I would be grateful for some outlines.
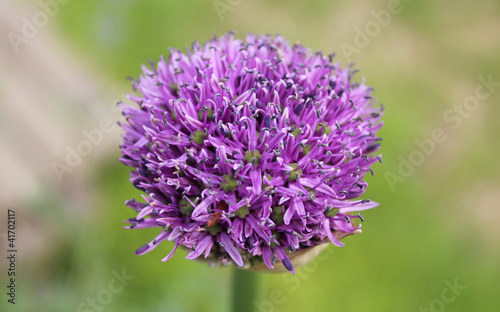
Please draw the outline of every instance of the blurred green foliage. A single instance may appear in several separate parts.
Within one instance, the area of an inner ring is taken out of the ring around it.
[[[384,163],[374,165],[375,175],[366,177],[370,185],[364,197],[382,203],[378,208],[364,212],[363,235],[347,238],[345,248],[329,247],[327,259],[299,270],[296,276],[262,275],[262,299],[254,309],[265,311],[417,311],[440,299],[446,280],[468,286],[453,302],[444,304],[447,311],[499,311],[498,290],[500,250],[498,246],[499,232],[488,219],[498,216],[498,201],[487,201],[485,197],[498,199],[499,167],[496,163],[500,127],[498,122],[500,91],[495,92],[454,131],[443,119],[443,113],[472,94],[480,76],[500,80],[500,39],[500,6],[498,1],[404,1],[402,13],[391,15],[391,21],[359,52],[350,56],[369,84],[375,87],[375,95],[386,107],[382,132]],[[167,264],[160,261],[174,245],[163,242],[157,249],[143,256],[134,256],[133,251],[156,236],[156,229],[136,231],[124,230],[122,220],[135,216],[124,204],[125,199],[141,196],[128,182],[128,168],[118,163],[118,148],[103,165],[89,185],[90,212],[79,215],[70,212],[71,200],[49,185],[46,194],[30,203],[33,215],[44,225],[53,227],[61,241],[46,259],[34,260],[20,278],[19,301],[25,311],[77,311],[78,306],[107,286],[114,269],[136,277],[101,311],[225,311],[229,308],[230,268],[207,268],[205,264],[182,259],[187,254],[180,249]],[[140,75],[140,65],[168,54],[168,46],[183,49],[194,40],[204,41],[233,29],[241,38],[246,32],[265,33],[281,33],[291,41],[299,40],[314,50],[337,51],[337,59],[345,66],[349,62],[341,50],[342,42],[353,44],[356,26],[362,29],[375,18],[369,13],[387,9],[387,1],[241,1],[220,19],[212,1],[87,1],[69,1],[51,22],[56,23],[60,38],[73,48],[78,57],[100,69],[109,80],[128,90],[130,85],[123,77]],[[403,182],[396,184],[394,192],[385,178],[388,171],[397,175],[401,157],[406,159],[417,148],[414,139],[425,140],[438,126],[446,131],[447,139]],[[268,309],[274,289],[283,296]]]

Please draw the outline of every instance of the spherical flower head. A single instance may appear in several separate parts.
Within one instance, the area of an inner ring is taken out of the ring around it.
[[[357,211],[376,207],[378,203],[358,199],[365,191],[367,184],[363,179],[372,164],[382,158],[372,155],[379,147],[377,132],[383,124],[379,121],[382,109],[374,107],[375,101],[371,96],[372,88],[351,80],[355,71],[332,63],[333,56],[325,56],[320,52],[314,53],[299,44],[291,45],[282,37],[248,35],[245,40],[236,40],[233,33],[211,40],[201,47],[196,41],[186,53],[172,49],[167,61],[161,58],[158,64],[152,63],[151,68],[143,67],[143,73],[133,86],[136,94],[127,96],[136,106],[119,104],[127,122],[120,123],[124,130],[120,161],[133,168],[130,180],[136,188],[145,192],[143,204],[131,199],[125,203],[139,214],[128,221],[128,228],[139,229],[158,226],[160,234],[150,242],[136,250],[136,254],[141,255],[155,248],[164,240],[175,241],[174,250],[162,260],[167,261],[179,246],[188,250],[187,259],[204,259],[213,264],[236,264],[241,267],[251,267],[262,262],[272,270],[277,258],[286,269],[294,273],[293,256],[329,242],[342,247],[342,237],[360,232],[362,217]]]

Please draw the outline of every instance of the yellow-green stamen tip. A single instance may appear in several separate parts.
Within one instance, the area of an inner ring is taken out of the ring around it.
[[[279,245],[279,243],[276,243],[280,241],[280,232],[275,231],[271,231],[273,237],[274,235],[275,239],[276,240],[272,240],[270,246],[272,248],[273,248]]]
[[[299,179],[302,175],[302,169],[298,168],[298,164],[297,163],[293,163],[288,165],[294,168],[290,173],[288,179],[289,181],[293,181]]]
[[[310,144],[306,144],[304,147],[303,151],[304,155],[307,155],[311,150],[312,146]]]
[[[232,175],[229,174],[223,175],[223,179],[226,181],[221,183],[220,185],[222,190],[226,192],[233,191],[236,189],[237,185],[237,181]]]
[[[262,157],[260,151],[256,150],[248,150],[245,152],[244,159],[247,163],[252,163],[255,168],[259,163]]]
[[[276,225],[280,225],[284,223],[283,222],[284,215],[282,211],[282,206],[275,206],[277,207],[272,207],[272,214],[271,218]]]
[[[207,121],[211,121],[213,117],[214,113],[215,112],[211,109],[206,110],[200,109],[198,112],[198,117],[200,121],[204,121],[204,116],[206,111]]]
[[[173,93],[177,93],[178,91],[178,84],[176,83],[170,83],[170,85],[169,86]]]
[[[203,145],[203,144],[205,137],[205,132],[202,130],[196,130],[192,135],[192,139],[195,143],[199,145]]]
[[[179,202],[180,208],[179,208],[182,215],[187,216],[191,216],[192,212],[193,212],[194,208],[191,204],[186,198],[182,198]]]
[[[242,207],[235,212],[235,215],[240,218],[244,218],[247,214],[248,216],[249,211],[248,207],[244,206]]]
[[[214,235],[218,234],[221,230],[221,228],[220,224],[216,223],[215,225],[208,227],[205,229],[212,235]]]
[[[322,133],[320,134],[326,133],[328,136],[331,133],[332,129],[329,125],[328,127],[325,123],[318,123],[315,130],[315,133]]]
[[[333,217],[337,215],[340,211],[340,209],[338,208],[332,208],[331,210],[325,213],[326,216]]]

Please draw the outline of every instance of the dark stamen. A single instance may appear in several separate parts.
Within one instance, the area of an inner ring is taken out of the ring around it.
[[[298,105],[294,108],[294,113],[297,115],[299,115],[303,108],[303,104],[302,103]]]
[[[269,116],[265,116],[264,123],[264,124],[266,128],[270,128],[271,122],[271,117]]]
[[[285,259],[282,260],[283,265],[284,265],[287,270],[291,271],[293,270],[293,266],[290,260],[285,258]]]
[[[362,213],[358,213],[357,215],[360,219],[363,223],[364,221],[364,219],[362,215],[360,214]]]
[[[145,244],[147,245],[142,246],[135,251],[135,254],[138,255],[143,253],[149,248],[149,244]]]

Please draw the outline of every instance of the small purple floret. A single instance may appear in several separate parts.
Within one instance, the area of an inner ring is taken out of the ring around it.
[[[152,242],[139,248],[135,254],[143,254],[153,249],[166,239],[175,242],[175,248],[163,261],[169,260],[178,245],[189,251],[188,259],[204,258],[213,263],[247,265],[262,261],[271,269],[277,257],[289,271],[295,272],[290,257],[294,253],[329,241],[338,246],[344,246],[340,239],[357,231],[363,218],[355,212],[375,207],[377,203],[367,200],[357,200],[365,191],[367,184],[362,178],[379,158],[373,154],[380,147],[376,133],[381,127],[382,108],[374,107],[375,101],[371,96],[372,88],[351,80],[354,71],[332,64],[330,57],[315,53],[298,44],[291,45],[281,37],[247,35],[246,40],[238,40],[229,34],[209,41],[202,47],[196,41],[191,50],[185,53],[171,48],[169,60],[162,59],[150,68],[144,66],[141,78],[132,84],[137,94],[126,97],[136,106],[121,103],[120,108],[126,121],[121,123],[124,130],[121,162],[133,168],[130,180],[136,188],[145,192],[143,204],[130,199],[126,202],[138,215],[127,221],[133,229],[159,227],[161,232]]]

